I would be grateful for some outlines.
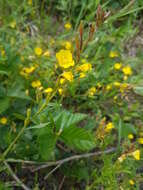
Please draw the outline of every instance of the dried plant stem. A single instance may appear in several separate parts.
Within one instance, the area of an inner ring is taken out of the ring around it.
[[[17,176],[13,171],[9,164],[5,161],[2,163],[4,163],[7,169],[15,181],[25,190],[32,190],[24,184]]]

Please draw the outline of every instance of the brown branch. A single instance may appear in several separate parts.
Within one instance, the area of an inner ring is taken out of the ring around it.
[[[32,190],[26,186],[16,175],[13,171],[9,164],[8,164],[5,160],[4,163],[7,169],[15,181],[25,190]]]
[[[61,160],[51,162],[47,162],[47,163],[37,167],[38,168],[33,169],[33,172],[38,171],[38,170],[46,168],[50,166],[59,165],[59,164],[61,165],[65,163],[73,160],[77,160],[79,159],[91,157],[95,156],[99,156],[99,155],[111,153],[116,151],[116,148],[114,147],[112,148],[110,148],[104,151],[100,151],[96,152],[83,154],[79,155],[75,155]]]

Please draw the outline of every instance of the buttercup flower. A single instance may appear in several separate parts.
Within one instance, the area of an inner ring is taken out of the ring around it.
[[[65,78],[61,78],[60,80],[60,84],[64,84],[65,82]]]
[[[60,50],[57,54],[56,52],[56,57],[60,66],[60,67],[65,68],[65,69],[70,67],[73,66],[74,66],[74,62],[71,51],[69,50]]]
[[[106,90],[111,90],[112,89],[112,85],[110,84],[109,83],[106,87]]]
[[[45,93],[49,94],[54,90],[51,88],[46,88],[44,91]]]
[[[114,66],[115,71],[116,70],[120,70],[120,69],[122,66],[122,64],[120,63],[115,63]]]
[[[119,55],[117,51],[110,51],[109,56],[110,58],[114,58],[119,56]]]
[[[68,71],[69,72],[64,72],[62,75],[62,77],[69,81],[70,82],[74,81],[73,80],[73,76],[72,72]]]
[[[92,69],[92,65],[89,63],[85,63],[77,67],[77,71],[79,71],[86,72],[91,70]]]
[[[133,139],[134,138],[133,134],[129,134],[128,137],[128,139]]]
[[[110,132],[114,127],[113,123],[111,122],[109,122],[105,127],[105,131],[108,132]]]
[[[50,51],[48,50],[46,50],[43,55],[46,57],[49,57],[50,55]]]
[[[124,74],[130,76],[128,75],[132,75],[132,70],[130,66],[125,66],[125,68],[124,66],[122,70]]]
[[[72,46],[71,42],[67,41],[65,43],[65,47],[68,51],[69,50],[73,47]]]
[[[84,78],[86,75],[84,72],[81,72],[79,78]]]
[[[138,142],[139,144],[143,144],[143,138],[138,138]]]
[[[2,117],[1,119],[0,117],[0,123],[4,125],[7,123],[7,118],[6,117]]]
[[[132,180],[129,180],[130,185],[134,185],[136,183]]]
[[[38,80],[34,81],[33,81],[31,85],[32,85],[33,88],[37,88],[41,86],[41,82]]]
[[[122,154],[118,159],[119,162],[123,162],[126,158],[126,155],[124,154]]]
[[[91,87],[88,91],[88,95],[90,96],[94,96],[94,95],[96,92],[96,88],[95,87]]]
[[[68,30],[70,30],[72,26],[71,25],[70,23],[67,23],[63,26]]]
[[[132,155],[136,160],[140,160],[140,150],[137,150],[133,152],[129,155]]]
[[[63,89],[61,88],[59,88],[58,91],[61,96],[63,93]]]
[[[38,56],[42,55],[42,51],[43,52],[41,48],[40,47],[36,47],[34,50],[36,55]]]

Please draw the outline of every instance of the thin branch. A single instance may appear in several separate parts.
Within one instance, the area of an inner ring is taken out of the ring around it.
[[[62,165],[60,164],[58,165],[47,174],[44,178],[45,180],[53,173]]]
[[[40,166],[34,169],[33,172],[38,171],[38,170],[46,168],[50,166],[59,165],[59,164],[61,165],[67,162],[74,160],[85,158],[96,156],[100,156],[99,155],[111,153],[116,151],[116,148],[114,147],[112,148],[110,148],[104,151],[100,151],[96,152],[83,154],[79,155],[75,155],[61,160],[51,162],[47,162],[47,163]]]
[[[7,169],[15,181],[25,190],[32,190],[26,186],[16,175],[13,171],[9,164],[8,164],[5,160],[4,163]]]
[[[64,182],[66,178],[65,176],[64,176],[59,186],[58,190],[61,190],[63,186]]]

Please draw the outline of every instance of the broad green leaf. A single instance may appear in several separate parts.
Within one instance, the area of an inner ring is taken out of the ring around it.
[[[7,110],[9,108],[10,104],[10,99],[7,97],[3,98],[1,98],[0,101],[0,114]]]
[[[137,86],[133,88],[134,92],[139,95],[143,96],[143,86]]]
[[[68,128],[70,126],[75,124],[81,121],[87,117],[87,116],[86,114],[78,113],[74,113],[74,114],[69,112],[65,110],[63,111],[57,115],[54,119],[55,124],[57,129],[61,128],[59,129]]]
[[[50,158],[51,158],[53,152],[54,152],[57,139],[56,135],[51,132],[43,134],[38,137],[38,141],[39,153],[42,158],[42,159],[47,160]]]
[[[95,147],[95,144],[93,135],[88,131],[82,128],[74,127],[76,126],[70,126],[72,127],[65,128],[62,133],[60,138],[64,141],[66,145],[72,148],[76,148],[75,149],[83,151],[90,150],[94,147]]]

